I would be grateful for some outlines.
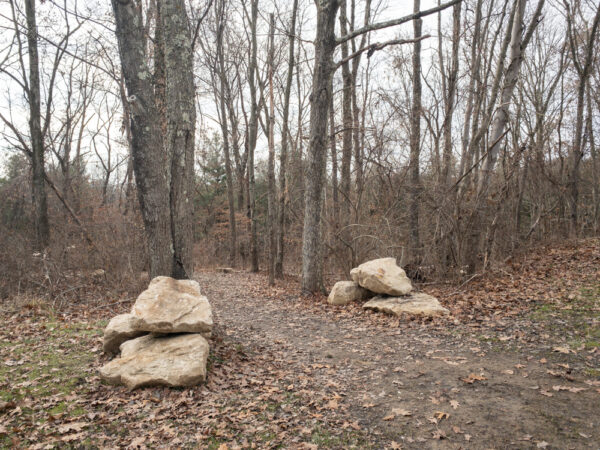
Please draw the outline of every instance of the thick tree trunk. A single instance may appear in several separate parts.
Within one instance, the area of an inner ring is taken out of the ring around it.
[[[312,84],[309,145],[305,175],[305,203],[302,258],[302,289],[306,294],[324,290],[322,272],[321,212],[325,180],[326,158],[328,138],[328,111],[332,96],[331,81],[334,66],[332,57],[336,46],[335,30],[335,21],[339,4],[338,0],[315,0],[317,11],[317,25],[315,43],[315,61]]]
[[[112,0],[121,65],[128,93],[128,98],[131,108],[131,125],[133,165],[136,181],[139,201],[145,226],[150,264],[150,277],[172,274],[174,249],[172,242],[170,203],[170,169],[167,154],[163,150],[160,128],[159,112],[156,107],[146,51],[146,37],[141,12],[133,1]]]
[[[45,169],[44,146],[41,125],[40,94],[39,59],[37,40],[38,39],[35,6],[35,0],[25,0],[26,11],[29,66],[29,87],[28,91],[29,111],[29,125],[31,140],[32,180],[32,193],[34,209],[34,219],[36,235],[36,249],[40,251],[48,247],[50,236],[47,203],[47,196],[45,188]]]
[[[285,209],[287,198],[286,175],[288,147],[290,137],[289,124],[289,111],[291,91],[295,61],[294,45],[296,29],[296,19],[298,7],[298,0],[294,0],[291,20],[289,32],[288,64],[284,96],[283,115],[282,119],[283,123],[281,142],[280,165],[278,222],[277,237],[277,253],[275,263],[275,276],[278,278],[283,278],[283,271],[285,224]]]
[[[165,40],[166,98],[167,130],[165,146],[166,154],[171,158],[170,197],[170,216],[173,247],[172,276],[179,279],[189,278],[193,271],[192,251],[193,247],[193,203],[192,199],[193,187],[195,132],[196,117],[192,43],[189,23],[184,0],[160,0],[158,4]]]

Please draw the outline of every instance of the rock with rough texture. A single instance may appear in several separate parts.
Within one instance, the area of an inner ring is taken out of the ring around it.
[[[363,309],[370,309],[398,316],[403,314],[407,314],[431,317],[449,314],[449,310],[443,307],[438,300],[434,297],[424,293],[414,293],[405,297],[383,297],[379,296],[372,299],[363,305]]]
[[[134,329],[134,316],[131,314],[120,314],[111,319],[104,331],[103,346],[104,353],[119,353],[119,346],[126,341],[140,336],[147,333]]]
[[[184,387],[196,385],[206,379],[206,365],[209,352],[209,345],[206,339],[200,334],[181,334],[165,336],[148,335],[124,342],[121,346],[121,357],[112,360],[100,369],[101,378],[111,384],[122,384],[131,389],[140,387],[162,385],[175,387],[180,386]]]
[[[201,295],[198,283],[192,280],[176,280],[170,277],[160,276],[153,279],[150,283],[148,289],[141,293],[137,299],[132,309],[133,318],[133,325],[136,330],[149,332],[164,333],[201,333],[209,336],[213,325],[211,306],[206,297]]]
[[[334,305],[345,305],[354,301],[367,299],[373,296],[373,293],[361,287],[353,281],[338,281],[333,287],[328,297],[328,303]]]
[[[406,295],[412,291],[412,285],[410,280],[403,269],[396,265],[396,258],[381,258],[366,262],[351,270],[350,274],[354,281],[364,288],[378,294],[385,294],[393,296]]]

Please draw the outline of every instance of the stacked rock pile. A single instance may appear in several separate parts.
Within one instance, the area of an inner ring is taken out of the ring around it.
[[[328,298],[328,303],[335,305],[346,305],[350,302],[371,299],[363,304],[363,308],[375,310],[398,316],[405,314],[428,316],[448,315],[449,311],[441,305],[436,298],[424,293],[415,293],[410,280],[403,269],[397,265],[395,258],[381,258],[366,262],[351,270],[350,274],[353,281],[340,281],[335,284]]]
[[[146,290],[138,297],[130,313],[116,316],[108,323],[104,333],[104,352],[111,354],[121,354],[100,369],[101,378],[112,384],[122,384],[131,389],[144,386],[160,385],[173,386],[192,386],[205,380],[209,345],[206,338],[210,336],[213,324],[211,307],[206,297],[201,294],[198,282],[190,280],[176,280],[169,277],[160,276],[153,279]]]

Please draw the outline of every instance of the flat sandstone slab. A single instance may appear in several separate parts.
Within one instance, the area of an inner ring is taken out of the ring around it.
[[[153,279],[146,290],[139,295],[132,309],[134,320],[133,326],[136,330],[148,332],[165,333],[201,333],[209,335],[212,329],[213,323],[211,307],[206,297],[201,295],[198,283],[192,280],[176,280],[170,277],[160,276]]]
[[[147,386],[162,385],[176,387],[187,387],[195,385],[206,380],[206,365],[209,352],[209,345],[206,339],[200,334],[180,334],[182,335],[162,336],[148,335],[127,341],[121,345],[121,357],[112,360],[100,369],[100,377],[111,384],[121,384],[131,389]]]
[[[404,270],[397,265],[395,258],[381,258],[366,262],[351,270],[351,278],[362,287],[377,294],[384,294],[393,296],[406,295],[412,291],[412,285]]]
[[[408,314],[431,317],[449,314],[449,310],[443,307],[438,300],[434,297],[424,293],[415,293],[405,297],[383,297],[379,296],[372,299],[363,305],[363,309],[370,309],[398,316],[404,314]]]

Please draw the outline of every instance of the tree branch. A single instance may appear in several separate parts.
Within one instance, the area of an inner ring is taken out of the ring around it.
[[[383,22],[367,25],[336,39],[336,45],[338,45],[354,38],[360,35],[373,31],[398,25],[430,15],[441,11],[462,1],[463,0],[452,0],[448,2],[433,8],[409,15],[401,18]]]
[[[381,43],[374,43],[370,45],[361,48],[335,64],[336,71],[339,67],[367,51],[367,58],[370,58],[375,51],[381,50],[386,47],[392,45],[399,45],[413,43],[423,40],[432,36],[428,35],[425,35],[418,38],[412,39],[397,39],[388,41]]]

